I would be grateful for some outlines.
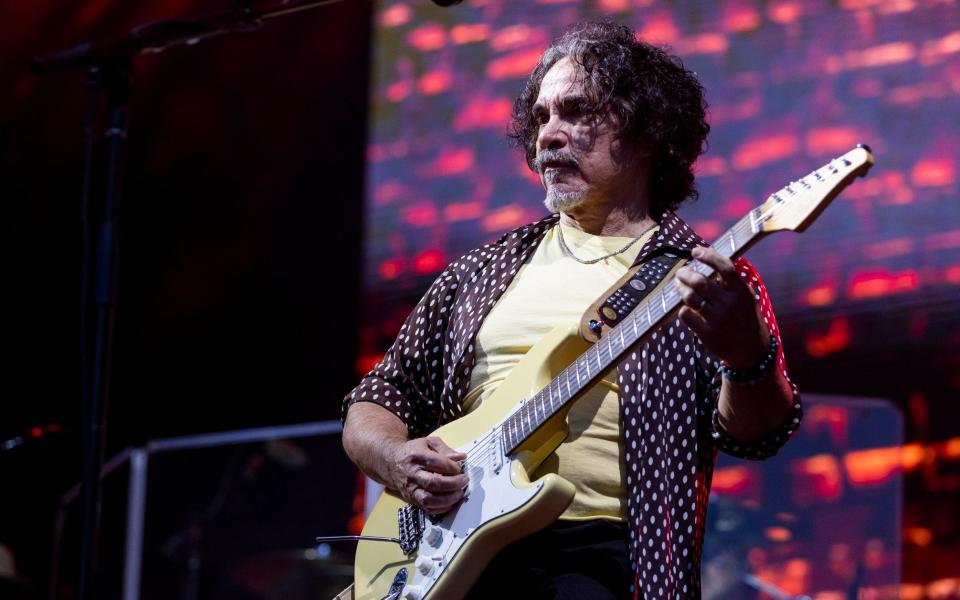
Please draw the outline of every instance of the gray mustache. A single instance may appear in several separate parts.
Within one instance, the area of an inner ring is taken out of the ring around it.
[[[533,159],[533,164],[535,169],[538,173],[542,173],[544,163],[554,163],[563,166],[579,168],[579,162],[570,154],[556,150],[545,150]]]

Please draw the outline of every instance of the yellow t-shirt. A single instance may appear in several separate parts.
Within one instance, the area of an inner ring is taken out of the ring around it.
[[[560,244],[557,227],[562,227],[565,243],[579,259],[587,260],[619,250],[633,238],[596,236],[559,224],[547,232],[539,247],[517,274],[482,324],[475,343],[476,363],[471,375],[470,389],[464,401],[464,410],[469,413],[494,391],[531,347],[557,325],[579,323],[586,309],[627,271],[642,247],[657,229],[651,229],[625,252],[593,264],[583,264],[570,257]],[[619,417],[617,373],[615,368],[575,403],[569,414],[569,436],[535,474],[558,473],[576,486],[576,497],[560,518],[570,520],[602,518],[625,521],[626,503]]]

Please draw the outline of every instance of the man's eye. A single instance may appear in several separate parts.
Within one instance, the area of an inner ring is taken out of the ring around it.
[[[591,122],[594,117],[594,113],[590,112],[584,105],[577,105],[570,113],[569,118],[578,123],[582,123]]]
[[[584,116],[585,112],[585,107],[583,103],[579,101],[574,101],[567,103],[564,107],[564,111],[569,118],[580,118]]]
[[[534,115],[534,119],[535,123],[539,126],[544,126],[549,120],[549,116],[544,113],[539,113]]]

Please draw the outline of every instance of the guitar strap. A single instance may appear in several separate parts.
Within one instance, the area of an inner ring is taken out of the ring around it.
[[[588,308],[581,319],[580,334],[586,341],[594,343],[600,339],[605,331],[615,326],[633,310],[664,278],[676,265],[683,258],[674,251],[667,251],[652,256],[642,263],[631,268]]]

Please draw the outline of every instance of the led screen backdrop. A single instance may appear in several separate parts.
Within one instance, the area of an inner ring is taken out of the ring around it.
[[[411,307],[442,268],[464,252],[545,214],[541,188],[505,135],[512,102],[543,49],[569,23],[590,18],[612,19],[633,26],[646,41],[669,46],[703,80],[711,107],[709,149],[696,166],[701,199],[679,211],[706,238],[715,237],[772,192],[862,141],[872,146],[878,162],[868,177],[852,184],[805,234],[781,233],[767,239],[748,254],[763,275],[775,303],[792,372],[804,391],[890,398],[906,413],[903,425],[882,430],[858,413],[810,406],[802,435],[772,465],[719,464],[711,519],[719,529],[731,517],[723,502],[763,513],[777,504],[757,490],[801,490],[786,499],[789,514],[830,526],[767,527],[749,549],[752,568],[792,593],[844,589],[844,585],[880,586],[897,580],[897,526],[904,529],[904,582],[931,581],[956,574],[958,520],[950,490],[957,489],[957,403],[960,384],[960,3],[949,0],[589,0],[470,0],[447,10],[419,1],[382,1],[376,9],[366,192],[365,314],[358,371],[366,372],[392,340]],[[832,449],[800,459],[807,438],[825,437]],[[901,472],[907,497],[902,522],[880,494],[896,503]],[[765,469],[784,470],[789,480],[753,476]],[[894,446],[903,429],[913,444]]]
[[[748,255],[764,276],[788,333],[805,354],[793,360],[828,358],[845,352],[870,353],[897,343],[936,345],[941,363],[955,359],[960,342],[954,298],[960,291],[960,206],[956,189],[960,139],[960,4],[943,0],[634,1],[620,0],[518,2],[472,0],[447,10],[422,2],[382,2],[375,14],[375,39],[368,155],[365,285],[367,304],[360,371],[380,354],[415,301],[444,265],[466,251],[544,213],[542,191],[517,150],[508,148],[505,133],[512,102],[542,49],[570,22],[587,18],[608,18],[633,26],[645,40],[671,47],[703,81],[711,104],[709,149],[697,165],[701,199],[679,211],[706,239],[716,236],[770,193],[862,141],[873,148],[878,161],[869,178],[854,183],[802,237],[788,232],[769,238]]]

